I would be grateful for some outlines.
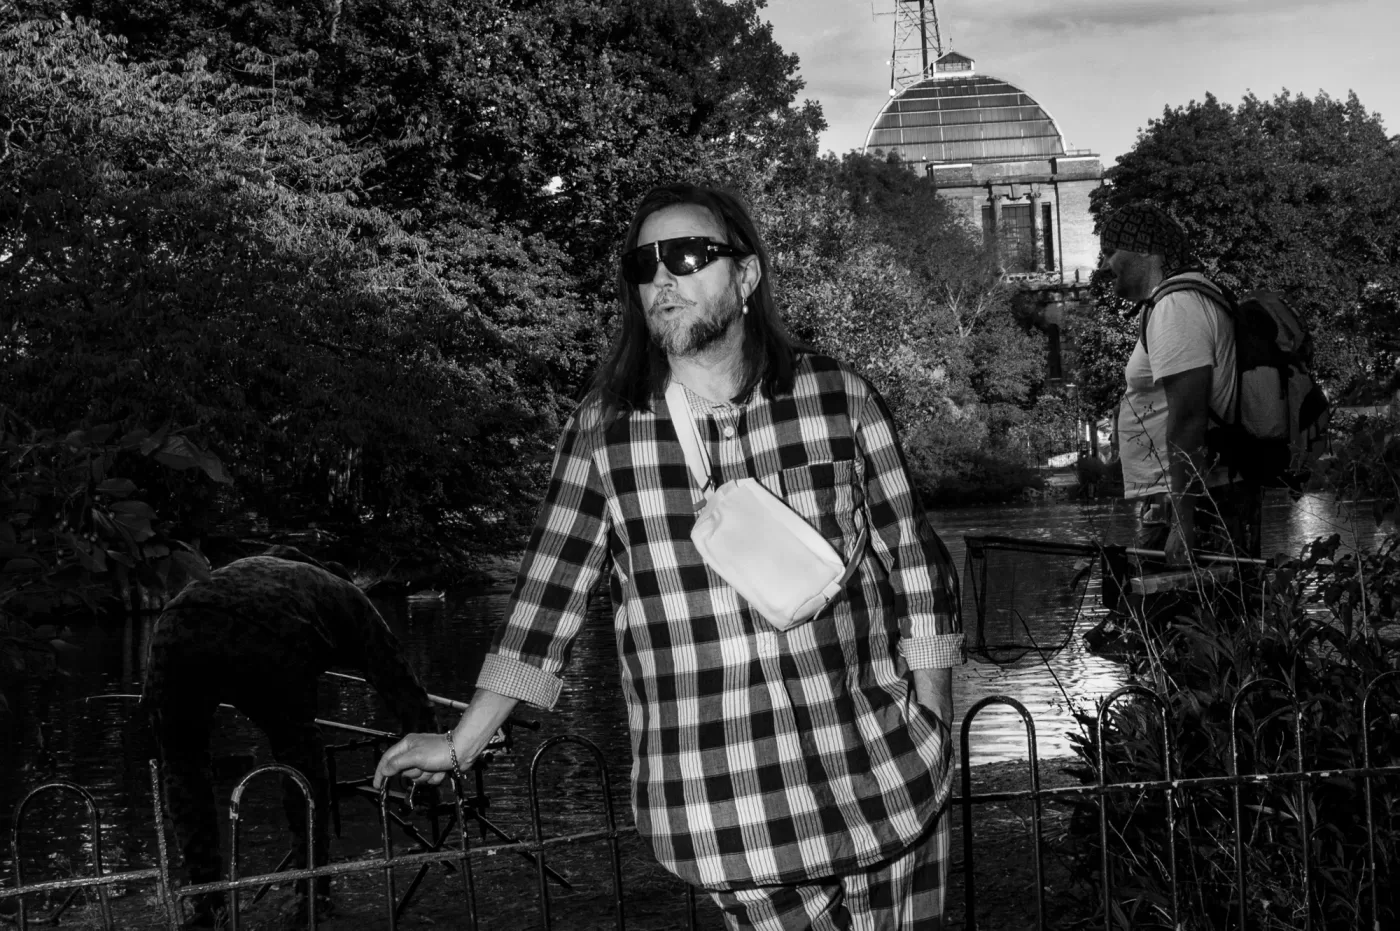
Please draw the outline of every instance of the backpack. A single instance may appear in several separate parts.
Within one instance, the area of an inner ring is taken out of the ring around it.
[[[1207,430],[1207,448],[1236,476],[1263,487],[1287,487],[1299,492],[1309,477],[1315,460],[1329,451],[1330,403],[1312,375],[1313,344],[1306,326],[1276,291],[1253,290],[1237,300],[1228,290],[1195,278],[1170,282],[1153,294],[1142,315],[1140,335],[1146,350],[1147,314],[1165,296],[1184,290],[1198,291],[1222,307],[1235,325],[1236,396],[1233,422],[1227,422],[1211,409],[1212,426]]]

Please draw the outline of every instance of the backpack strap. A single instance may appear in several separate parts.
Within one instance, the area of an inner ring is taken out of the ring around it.
[[[1237,319],[1236,302],[1234,297],[1227,289],[1196,278],[1182,278],[1178,280],[1170,280],[1162,285],[1145,300],[1141,302],[1142,308],[1140,315],[1140,338],[1146,351],[1148,350],[1147,337],[1148,316],[1157,303],[1169,295],[1186,291],[1192,291],[1202,294],[1222,308],[1233,322]]]
[[[1169,295],[1186,291],[1192,291],[1202,294],[1222,309],[1230,320],[1238,326],[1237,300],[1231,291],[1223,286],[1197,278],[1181,277],[1177,280],[1167,280],[1142,303],[1140,315],[1140,339],[1146,352],[1150,352],[1147,339],[1148,316],[1157,303]],[[1237,359],[1234,422],[1240,423],[1242,374]],[[1211,420],[1222,426],[1228,425],[1212,408],[1208,407],[1208,413]]]

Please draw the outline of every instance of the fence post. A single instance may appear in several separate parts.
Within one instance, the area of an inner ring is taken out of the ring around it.
[[[77,795],[84,804],[89,815],[93,849],[93,876],[98,879],[102,874],[101,824],[96,800],[88,790],[73,783],[60,781],[43,784],[28,792],[17,806],[13,814],[11,844],[17,889],[23,887],[23,867],[19,841],[25,810],[34,798],[44,792],[63,791]],[[113,931],[114,927],[106,885],[98,885],[97,889],[104,928],[108,931]],[[27,929],[27,914],[23,894],[17,897],[17,918],[20,931]],[[76,896],[79,890],[74,888],[50,919],[54,923]]]
[[[1026,729],[1031,787],[1033,847],[1033,867],[1036,880],[1037,926],[1043,931],[1045,927],[1044,875],[1042,857],[1042,819],[1037,747],[1034,721],[1025,706],[1014,698],[994,694],[980,700],[971,707],[963,719],[960,736],[962,758],[965,907],[965,926],[970,931],[976,930],[971,816],[970,765],[970,727],[975,716],[986,707],[993,704],[1001,704],[1013,708],[1020,716]]]
[[[545,931],[552,929],[542,826],[540,816],[537,778],[540,765],[547,752],[565,742],[578,744],[591,753],[598,768],[603,795],[607,832],[611,854],[617,924],[617,931],[625,931],[625,922],[621,868],[621,860],[608,771],[604,755],[598,746],[588,739],[570,734],[552,736],[540,746],[531,761],[528,784],[532,817],[532,825],[537,852],[537,869],[541,910]]]
[[[240,818],[240,807],[243,793],[251,780],[265,773],[279,773],[293,781],[302,792],[306,801],[307,819],[307,868],[315,870],[315,837],[316,815],[314,798],[309,781],[300,771],[284,764],[267,764],[254,769],[244,776],[234,788],[231,795],[229,812],[231,829],[228,880],[232,882],[239,879]],[[308,925],[309,931],[316,931],[317,923],[315,900],[315,878],[307,878],[307,893]],[[239,905],[240,889],[236,887],[229,890],[230,931],[239,931]]]
[[[1095,725],[1095,746],[1098,763],[1098,798],[1100,818],[1101,867],[1103,879],[1103,895],[1105,929],[1112,931],[1112,883],[1111,864],[1108,852],[1107,774],[1108,764],[1105,748],[1105,725],[1109,708],[1122,697],[1131,696],[1150,699],[1156,708],[1163,734],[1162,748],[1167,801],[1168,835],[1167,841],[1169,872],[1172,894],[1172,912],[1173,928],[1180,927],[1178,877],[1176,858],[1175,801],[1175,790],[1172,784],[1172,746],[1167,705],[1160,694],[1141,685],[1125,685],[1114,690],[1100,700]]]
[[[1400,670],[1391,670],[1378,675],[1369,685],[1363,695],[1361,707],[1362,766],[1366,772],[1363,778],[1365,814],[1367,827],[1367,856],[1364,881],[1370,892],[1370,929],[1379,929],[1379,893],[1376,883],[1376,871],[1377,857],[1375,841],[1375,828],[1373,802],[1373,778],[1370,772],[1372,765],[1370,739],[1370,702],[1378,687],[1391,681],[1400,681]]]
[[[1239,931],[1247,931],[1248,919],[1243,817],[1241,800],[1243,783],[1239,769],[1239,730],[1238,713],[1245,697],[1251,691],[1268,687],[1276,689],[1287,696],[1294,715],[1295,750],[1298,756],[1299,772],[1304,772],[1301,726],[1301,713],[1295,693],[1283,682],[1277,679],[1266,677],[1251,680],[1240,687],[1231,703],[1230,716],[1231,775],[1235,780],[1233,784],[1233,808],[1237,864],[1236,877],[1239,900]],[[1303,867],[1305,922],[1311,928],[1309,853],[1305,780],[1300,780],[1300,803],[1299,818]]]

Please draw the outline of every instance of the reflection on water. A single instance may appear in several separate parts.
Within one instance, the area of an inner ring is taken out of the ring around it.
[[[1037,752],[1043,759],[1070,755],[1069,731],[1079,731],[1073,715],[1076,710],[1091,712],[1097,700],[1126,682],[1121,665],[1088,653],[1080,636],[1072,636],[1065,649],[1044,662],[1007,668],[972,660],[954,673],[954,702],[960,716],[984,697],[1000,694],[1013,697],[1026,706],[1034,721]],[[931,518],[960,566],[964,560],[963,536],[1001,536],[1061,542],[1080,541],[1132,544],[1136,513],[1133,504],[1115,498],[1098,503],[1059,503],[1017,508],[960,509],[932,511]],[[1295,555],[1313,539],[1340,533],[1344,546],[1375,545],[1383,537],[1372,516],[1369,501],[1354,505],[1339,503],[1330,495],[1310,495],[1293,502],[1283,492],[1268,492],[1263,510],[1262,552]],[[1015,710],[996,703],[977,715],[970,732],[970,761],[976,763],[1027,758],[1026,728]],[[1054,641],[1057,628],[1028,619],[1038,642]],[[1086,609],[1098,603],[1097,573],[1087,594]],[[1087,626],[1081,618],[1079,633]]]
[[[21,792],[49,779],[72,779],[92,789],[104,810],[104,848],[112,865],[150,864],[154,852],[149,784],[144,762],[153,751],[143,729],[129,722],[131,705],[118,701],[82,702],[87,695],[139,691],[143,635],[140,624],[80,632],[83,648],[74,677],[62,682],[47,708],[39,709],[51,753],[38,759],[32,738],[21,740],[14,718],[0,720],[0,814],[11,811]],[[528,758],[547,737],[571,732],[598,743],[608,761],[621,819],[630,824],[627,794],[630,754],[611,622],[603,605],[595,605],[574,647],[566,688],[553,712],[524,712],[541,723],[538,733],[522,733],[519,750],[489,768],[490,817],[519,837],[528,825]],[[1068,756],[1074,709],[1091,711],[1096,700],[1124,682],[1120,666],[1087,653],[1079,636],[1071,636],[1066,647],[1045,662],[1024,662],[1011,669],[973,661],[955,670],[954,695],[959,715],[987,696],[1005,694],[1023,703],[1033,717],[1039,755],[1044,758]],[[381,610],[400,633],[410,660],[431,692],[466,697],[508,598],[502,590],[451,593],[445,601],[382,601]],[[1133,530],[1133,508],[1122,500],[936,511],[932,521],[961,567],[965,534],[1064,541],[1085,539],[1128,544]],[[1265,553],[1295,552],[1312,538],[1340,533],[1347,544],[1376,542],[1380,535],[1366,505],[1349,509],[1318,495],[1295,503],[1271,498],[1265,508]],[[541,796],[545,817],[578,830],[594,826],[580,819],[599,817],[593,762],[566,747],[544,771]],[[1013,709],[995,704],[979,714],[970,731],[970,761],[978,763],[1026,757],[1025,729]],[[325,683],[321,696],[324,718],[394,729],[392,723],[366,689],[352,683]],[[261,735],[236,713],[223,713],[215,755],[267,754]],[[31,823],[39,827],[82,822],[77,806],[54,795],[33,810]],[[276,825],[281,816],[274,785],[253,804],[254,820]],[[362,846],[339,850],[337,855],[358,854],[377,843],[371,831]],[[0,873],[8,869],[6,849],[0,856]]]

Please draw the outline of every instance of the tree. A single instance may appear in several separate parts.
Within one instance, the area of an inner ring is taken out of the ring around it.
[[[808,344],[850,362],[878,387],[896,418],[917,480],[928,490],[978,467],[981,454],[1006,439],[1006,431],[1021,418],[1010,413],[1031,405],[1045,374],[1040,340],[1012,316],[1009,290],[981,249],[980,238],[962,224],[929,183],[897,162],[852,153],[819,162],[804,183],[755,197],[756,213],[764,220],[778,295],[794,335]]]
[[[27,6],[95,17],[101,28],[125,36],[140,60],[179,60],[196,53],[241,83],[267,88],[273,79],[242,67],[239,50],[250,46],[301,66],[288,77],[303,79],[301,116],[340,129],[356,148],[374,153],[365,167],[363,194],[379,207],[416,210],[419,224],[431,225],[444,205],[466,205],[485,222],[503,222],[549,238],[567,253],[585,296],[605,300],[610,296],[612,255],[632,206],[649,187],[680,177],[748,185],[753,175],[776,176],[814,158],[823,121],[817,104],[794,105],[801,86],[795,57],[784,53],[757,14],[765,0],[369,0],[365,2],[269,4],[263,0],[148,0],[141,4],[100,0],[25,0]]]
[[[190,60],[174,67],[126,63],[119,47],[84,24],[27,22],[0,33],[0,108],[13,122],[0,191],[0,393],[25,420],[64,431],[105,423],[128,429],[172,423],[196,426],[236,479],[232,510],[252,510],[290,524],[325,523],[377,539],[486,546],[515,540],[527,521],[569,385],[579,380],[581,318],[559,250],[506,225],[486,228],[467,213],[415,236],[392,213],[364,206],[360,179],[372,157],[298,115],[295,81],[268,88],[235,84]],[[240,60],[250,73],[295,72],[298,65],[249,51]]]
[[[1396,328],[1400,280],[1400,141],[1387,136],[1379,115],[1367,111],[1353,93],[1344,102],[1322,94],[1310,99],[1283,92],[1269,101],[1248,94],[1238,106],[1223,104],[1212,96],[1165,112],[1141,133],[1134,148],[1106,173],[1110,184],[1096,194],[1092,209],[1100,216],[1111,205],[1146,199],[1166,207],[1180,219],[1215,275],[1236,290],[1266,288],[1282,291],[1316,330],[1322,374],[1342,388],[1359,376],[1389,376],[1400,359],[1400,332]]]

